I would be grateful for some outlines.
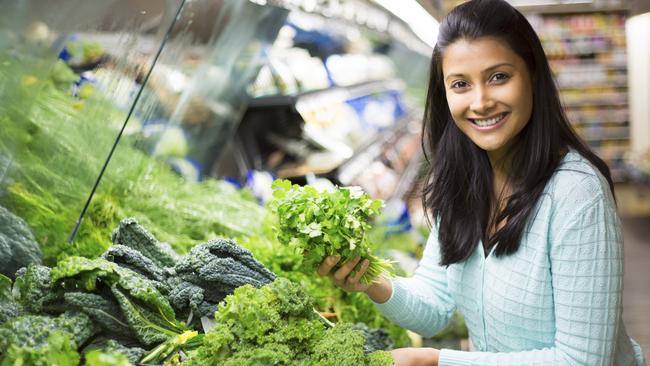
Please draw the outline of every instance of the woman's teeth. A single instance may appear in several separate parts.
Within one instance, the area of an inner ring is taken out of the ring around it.
[[[505,117],[507,113],[502,113],[496,117],[488,119],[473,119],[472,122],[481,127],[488,127],[494,125],[498,123]]]

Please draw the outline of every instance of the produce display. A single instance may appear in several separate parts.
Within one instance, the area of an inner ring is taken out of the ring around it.
[[[75,256],[65,258],[52,268],[36,264],[20,269],[13,284],[9,278],[0,276],[2,317],[0,321],[0,365],[36,364],[57,364],[59,359],[66,359],[66,365],[77,365],[82,360],[114,358],[122,363],[169,364],[187,360],[188,364],[267,364],[299,365],[303,364],[388,365],[392,363],[389,353],[374,354],[379,346],[390,347],[383,333],[366,329],[358,330],[342,322],[329,329],[314,309],[314,302],[299,285],[283,278],[278,278],[253,257],[249,251],[226,239],[215,239],[194,247],[187,256],[176,257],[133,219],[124,219],[112,235],[113,246],[99,258],[93,259]],[[203,319],[214,317],[217,326],[204,330]],[[371,341],[366,346],[366,333]]]

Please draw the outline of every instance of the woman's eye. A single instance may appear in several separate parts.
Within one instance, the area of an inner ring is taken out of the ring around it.
[[[504,73],[496,73],[491,77],[491,81],[500,82],[502,82],[509,79],[509,75],[508,75]]]
[[[464,81],[459,80],[454,82],[450,85],[451,89],[457,89],[464,88],[468,86],[468,84]]]

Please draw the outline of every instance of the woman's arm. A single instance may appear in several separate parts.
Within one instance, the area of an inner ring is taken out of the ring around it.
[[[424,336],[432,336],[446,326],[455,308],[455,303],[450,294],[447,285],[447,269],[439,265],[440,255],[437,226],[433,225],[422,257],[413,277],[407,278],[397,278],[379,284],[380,288],[391,288],[389,297],[383,302],[376,300],[384,300],[385,291],[378,291],[379,295],[368,293],[375,302],[378,308],[387,318],[401,326]]]

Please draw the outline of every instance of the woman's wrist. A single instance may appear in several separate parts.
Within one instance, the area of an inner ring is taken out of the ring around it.
[[[376,303],[382,304],[389,300],[392,295],[392,285],[391,281],[386,278],[382,276],[378,278],[376,282],[371,285],[365,292],[370,298],[372,300]]]
[[[438,366],[439,362],[439,360],[440,350],[432,348],[425,348],[427,352],[426,362],[423,362],[423,365],[434,366]]]

